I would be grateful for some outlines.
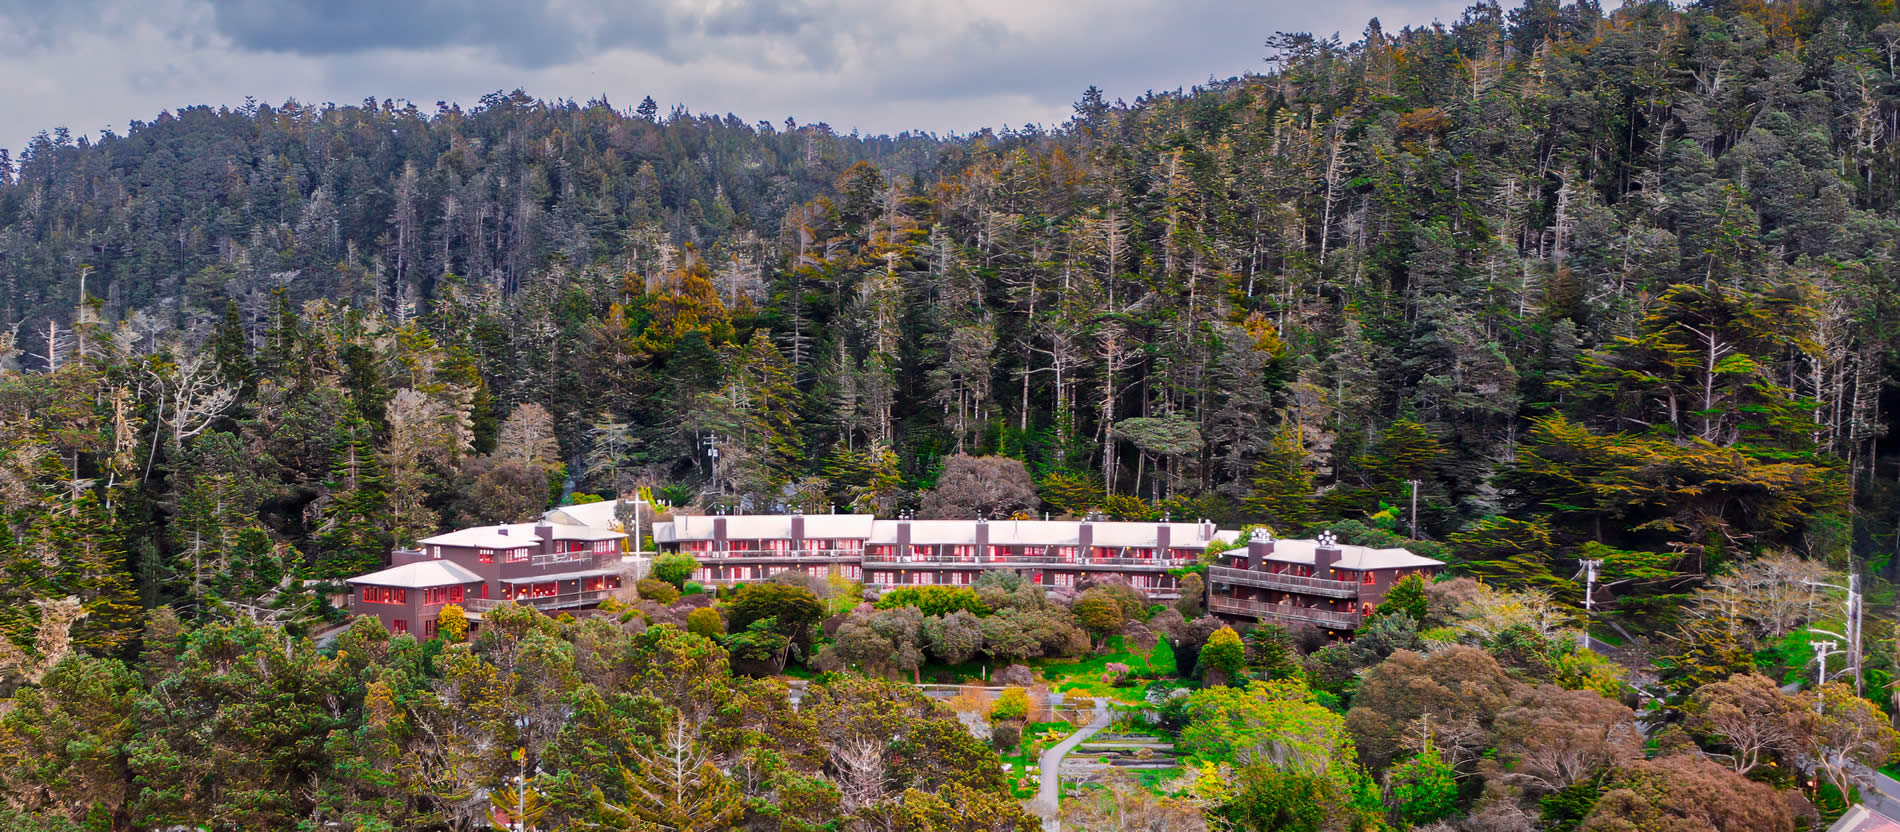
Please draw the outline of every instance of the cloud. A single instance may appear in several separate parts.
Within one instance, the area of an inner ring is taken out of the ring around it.
[[[541,66],[560,62],[568,46],[582,38],[572,26],[573,19],[552,0],[355,0],[208,0],[216,28],[236,49],[315,56],[357,54],[381,49],[424,50],[455,46],[490,48],[516,66]]]
[[[1276,30],[1341,32],[1352,40],[1375,15],[1390,29],[1455,17],[1463,3],[1428,0],[1240,3],[1224,0],[408,0],[0,0],[0,106],[12,131],[0,143],[13,146],[39,129],[65,124],[84,132],[192,104],[238,104],[248,95],[265,101],[354,102],[369,97],[471,103],[485,92],[523,88],[535,95],[584,99],[603,94],[624,107],[649,94],[662,103],[762,120],[826,121],[840,130],[965,132],[988,126],[1061,123],[1084,86],[1098,84],[1114,99],[1259,69],[1265,38]]]

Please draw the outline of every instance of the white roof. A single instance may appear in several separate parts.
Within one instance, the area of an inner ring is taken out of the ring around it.
[[[561,506],[546,512],[543,517],[558,526],[577,526],[616,531],[625,531],[617,515],[618,501],[610,499],[591,503]],[[652,506],[642,503],[640,508],[642,520],[650,520],[655,516]]]
[[[1238,532],[1214,530],[1211,537],[1204,538],[1204,525],[1196,523],[1123,522],[1091,522],[1091,546],[1114,548],[1154,548],[1157,544],[1161,527],[1169,529],[1169,548],[1204,548],[1211,539],[1234,540]],[[990,545],[1078,546],[1083,521],[996,520],[987,522]],[[967,545],[976,543],[979,522],[967,520],[909,521],[911,543],[915,545]],[[895,544],[902,521],[879,520],[869,540],[872,544]]]
[[[653,532],[656,542],[673,542],[681,540],[710,540],[714,538],[715,521],[724,519],[729,540],[767,540],[791,538],[792,515],[734,515],[721,517],[706,515],[676,515],[671,523],[655,523]],[[805,539],[865,539],[871,536],[876,517],[866,514],[803,515]]]
[[[1442,566],[1444,562],[1414,554],[1403,548],[1376,549],[1365,546],[1340,544],[1341,558],[1334,566],[1344,569],[1367,570]],[[1317,540],[1281,539],[1274,541],[1274,551],[1266,559],[1272,562],[1311,565],[1315,563],[1315,551],[1318,547]],[[1247,555],[1247,548],[1243,546],[1226,551],[1225,555],[1244,559]]]
[[[402,588],[420,588],[446,586],[482,582],[483,578],[471,571],[450,561],[442,560],[428,560],[410,563],[347,579],[347,583]]]
[[[537,546],[539,541],[535,524],[522,523],[497,526],[485,526],[462,529],[420,540],[419,544],[503,549]],[[559,540],[583,540],[587,541],[625,538],[625,534],[607,529],[573,525],[550,524],[553,530],[553,538]]]
[[[860,539],[872,544],[895,544],[900,526],[908,522],[910,542],[917,545],[970,545],[976,543],[979,520],[904,520],[878,519],[868,514],[804,515],[804,539]],[[790,539],[793,515],[680,516],[671,522],[654,524],[654,536],[657,543],[713,539],[716,520],[725,520],[728,540]],[[1113,548],[1154,548],[1160,527],[1169,529],[1169,548],[1203,549],[1211,540],[1234,541],[1239,532],[1215,529],[1207,536],[1211,523],[1092,522],[1092,545]],[[1077,546],[1083,521],[997,520],[988,522],[988,540],[992,545]]]
[[[606,569],[595,569],[561,573],[507,577],[501,579],[501,583],[516,584],[529,584],[580,579],[618,574],[616,570]]]
[[[806,515],[804,522],[804,536],[808,539],[868,539],[877,521],[874,515],[866,514],[821,514],[819,515]]]

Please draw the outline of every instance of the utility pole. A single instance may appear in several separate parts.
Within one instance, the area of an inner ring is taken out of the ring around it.
[[[1600,559],[1579,560],[1587,584],[1584,596],[1585,620],[1585,626],[1580,636],[1580,646],[1588,648],[1590,638],[1588,631],[1590,613],[1594,611],[1594,586],[1597,576],[1597,570],[1604,562]]]
[[[1413,539],[1421,539],[1418,527],[1418,490],[1421,483],[1416,478],[1407,481],[1411,488],[1410,527]]]
[[[1817,666],[1816,705],[1817,714],[1821,714],[1823,700],[1819,688],[1824,685],[1827,673],[1826,658],[1836,652],[1837,641],[1830,640],[1811,642],[1810,646],[1815,651]]]
[[[1809,627],[1810,632],[1831,636],[1844,642],[1849,656],[1849,667],[1854,675],[1856,695],[1864,695],[1864,687],[1862,658],[1861,623],[1863,606],[1857,570],[1850,566],[1848,585],[1844,587],[1829,583],[1810,581],[1802,582],[1811,587],[1827,587],[1846,591],[1844,634]]]
[[[718,435],[716,433],[705,436],[702,440],[702,445],[706,450],[709,468],[709,477],[712,479],[716,494],[721,490],[717,477],[716,469],[717,461],[720,455],[719,444],[720,440]]]

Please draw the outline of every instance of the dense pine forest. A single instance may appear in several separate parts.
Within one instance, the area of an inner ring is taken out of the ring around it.
[[[871,714],[895,694],[835,676],[793,716],[772,684],[730,675],[723,647],[660,625],[638,636],[577,622],[502,621],[462,649],[350,627],[340,648],[302,640],[344,622],[324,598],[335,580],[384,565],[390,549],[455,526],[529,519],[558,502],[640,492],[693,511],[955,513],[972,505],[931,497],[959,456],[1016,459],[1028,485],[999,484],[984,513],[1193,520],[1413,548],[1465,575],[1375,653],[1248,637],[1246,666],[1341,713],[1399,658],[1485,678],[1484,731],[1560,702],[1558,631],[1580,620],[1579,562],[1603,561],[1597,613],[1653,687],[1649,748],[1732,747],[1729,732],[1695,728],[1697,692],[1747,670],[1812,676],[1812,658],[1776,582],[1863,574],[1881,613],[1900,536],[1900,475],[1888,430],[1900,415],[1900,14],[1887,3],[1801,1],[1477,6],[1450,22],[1388,30],[1375,19],[1356,40],[1273,33],[1258,66],[1224,82],[1121,101],[1084,89],[1067,123],[947,137],[842,135],[826,126],[493,93],[474,105],[250,103],[181,109],[96,137],[44,132],[0,166],[0,692],[20,696],[0,726],[0,786],[29,829],[57,814],[84,828],[479,828],[509,761],[456,759],[444,702],[479,714],[548,771],[627,781],[612,794],[648,794],[629,752],[584,744],[569,719],[664,737],[711,690],[729,704],[670,747],[748,805],[682,829],[985,829],[947,807],[1008,802],[1005,787],[908,746],[873,793],[822,784],[857,735],[812,739],[829,714],[861,734],[955,734],[925,704]],[[1590,811],[1606,791],[1655,796],[1664,765],[1624,743],[1544,780],[1500,773],[1483,740],[1427,735],[1422,747],[1457,780],[1457,808],[1429,819],[1487,829],[1770,829],[1787,818],[1662,827],[1635,809],[1608,821]],[[1376,811],[1394,755],[1349,719],[1366,771],[1340,782],[1333,811],[1219,817],[1246,829],[1403,828],[1414,819]],[[208,703],[271,684],[284,690],[242,706],[296,714],[240,744],[208,742],[166,704]],[[105,715],[121,745],[33,757],[21,749]],[[1887,706],[1892,627],[1868,620],[1867,698]],[[656,699],[608,701],[672,661],[712,663]],[[1699,788],[1800,787],[1725,759]],[[1537,613],[1500,629],[1476,625],[1496,592]],[[212,786],[177,771],[226,762],[260,779]],[[71,797],[78,783],[116,795],[109,805]],[[1199,650],[1190,608],[1174,649]],[[1467,646],[1421,654],[1435,631]],[[551,695],[519,680],[567,673]]]

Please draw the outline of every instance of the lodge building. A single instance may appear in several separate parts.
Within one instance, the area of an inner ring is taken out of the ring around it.
[[[1072,587],[1088,576],[1115,575],[1159,600],[1178,599],[1179,583],[1168,571],[1197,562],[1215,540],[1229,545],[1207,572],[1209,611],[1219,616],[1338,631],[1354,630],[1399,579],[1415,574],[1430,580],[1444,564],[1406,551],[1339,544],[1329,531],[1316,540],[1276,540],[1262,531],[1238,547],[1238,532],[1218,529],[1211,523],[1002,520],[929,521],[834,515],[676,516],[672,522],[654,524],[655,545],[662,551],[689,553],[701,563],[694,579],[712,586],[763,580],[789,570],[839,575],[878,590],[921,585],[968,586],[983,570],[1010,569],[1049,589]]]
[[[879,590],[905,586],[941,585],[968,586],[985,570],[1014,569],[1036,584],[1052,588],[1072,587],[1087,575],[1115,574],[1158,599],[1178,598],[1178,584],[1167,571],[1196,563],[1210,542],[1235,540],[1236,532],[1218,530],[1212,522],[1189,523],[1026,520],[939,520],[879,519],[870,515],[832,514],[828,515],[780,515],[680,516],[654,526],[655,545],[662,551],[689,553],[702,563],[694,579],[713,586],[760,580],[791,570],[840,575]]]
[[[498,604],[513,602],[550,610],[596,606],[623,586],[627,570],[620,553],[626,534],[606,528],[543,521],[537,523],[474,527],[420,540],[416,549],[394,551],[391,568],[347,579],[350,591],[347,603],[350,614],[376,617],[393,633],[412,632],[423,638],[433,637],[438,615],[445,605],[458,604],[474,619]]]
[[[1209,613],[1238,621],[1259,620],[1290,627],[1311,626],[1341,634],[1356,629],[1399,580],[1415,574],[1430,581],[1444,565],[1404,549],[1341,545],[1329,530],[1314,540],[1276,540],[1262,529],[1246,541],[1208,521],[1190,523],[1081,520],[942,520],[884,519],[862,514],[774,515],[676,515],[669,521],[652,523],[653,540],[659,551],[691,554],[700,564],[692,579],[709,586],[761,581],[788,571],[840,576],[880,591],[906,586],[969,586],[985,570],[1009,569],[1050,590],[1071,588],[1092,577],[1116,576],[1158,601],[1179,598],[1179,582],[1169,571],[1198,563],[1211,543],[1226,546],[1205,576]],[[415,549],[394,552],[391,568],[349,579],[351,614],[376,616],[392,632],[433,636],[437,615],[446,604],[460,604],[474,619],[498,604],[514,602],[549,610],[594,607],[643,573],[644,558],[622,556],[625,541],[618,511],[596,505],[550,511],[539,523],[476,527],[424,539]]]
[[[1356,629],[1399,580],[1415,574],[1429,582],[1442,570],[1444,563],[1400,548],[1377,549],[1338,543],[1332,531],[1321,532],[1317,540],[1277,540],[1263,530],[1257,530],[1246,545],[1222,552],[1218,563],[1208,569],[1209,611],[1225,618],[1262,620],[1290,627],[1308,625],[1327,630],[1348,631]]]

